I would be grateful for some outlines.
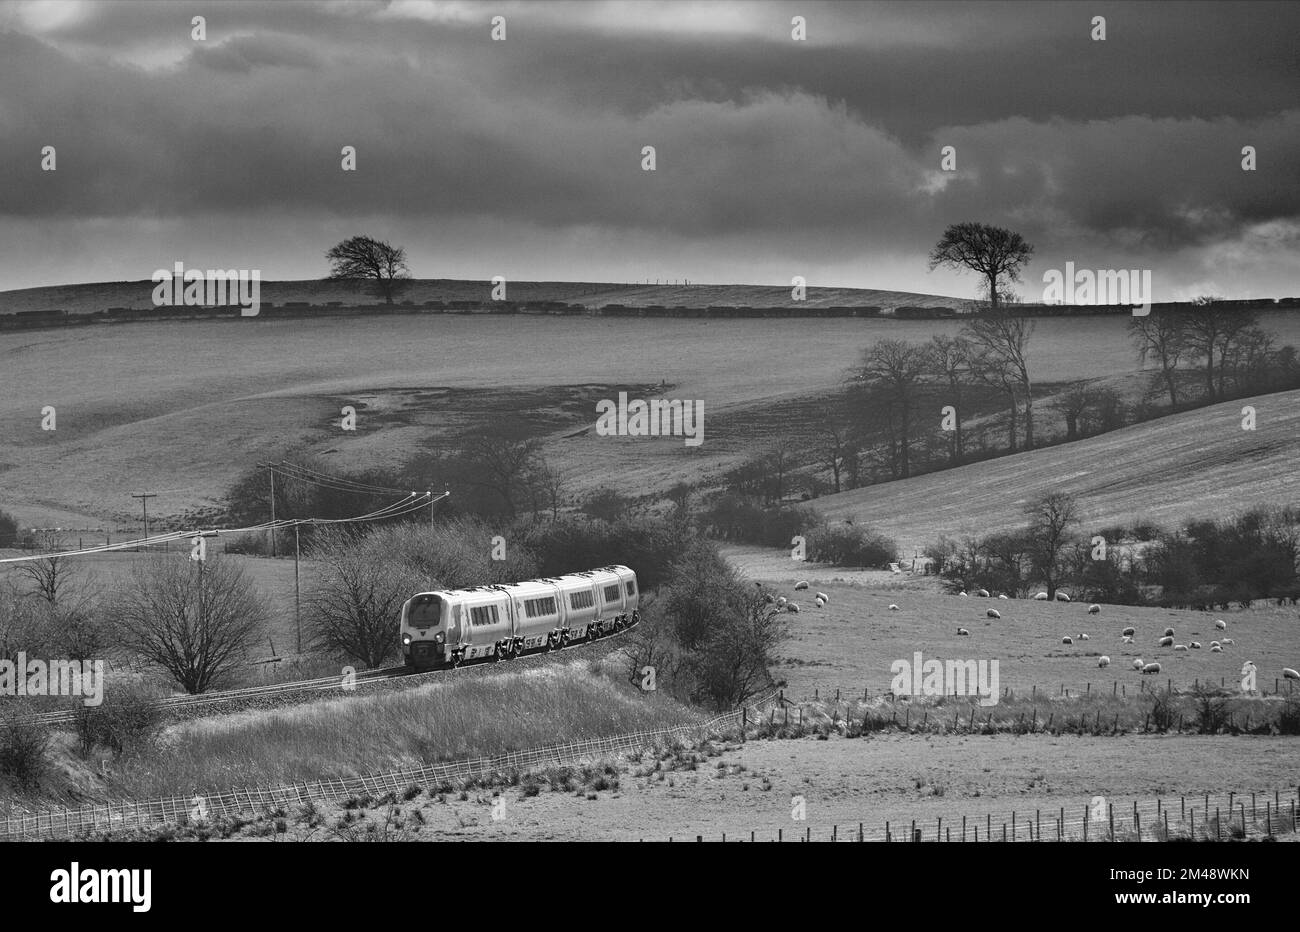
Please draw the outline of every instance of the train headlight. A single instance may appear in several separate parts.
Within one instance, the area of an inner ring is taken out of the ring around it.
[[[403,645],[409,645],[412,639],[409,634],[403,634],[402,641]]]
[[[443,632],[437,632],[434,639],[436,643],[440,644],[444,642],[445,636]]]

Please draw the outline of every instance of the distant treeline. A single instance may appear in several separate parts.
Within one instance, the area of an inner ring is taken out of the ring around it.
[[[303,301],[261,302],[259,316],[278,319],[352,315],[385,315],[422,313],[628,317],[716,318],[858,318],[937,319],[977,317],[984,309],[979,302],[966,302],[963,307],[902,305],[889,309],[875,305],[843,305],[814,307],[799,303],[766,307],[717,305],[703,307],[609,304],[596,308],[574,303],[457,300],[366,304],[333,301],[317,304]],[[172,306],[137,308],[115,307],[84,314],[58,309],[22,311],[0,315],[0,330],[29,329],[125,321],[230,318],[242,316],[238,305],[222,306]],[[1015,316],[1040,317],[1100,315],[1131,315],[1133,308],[1128,305],[1067,305],[1011,304],[1004,309]],[[1214,307],[1253,310],[1300,308],[1300,297],[1216,301]],[[1191,310],[1195,305],[1191,302],[1153,303],[1152,311]]]

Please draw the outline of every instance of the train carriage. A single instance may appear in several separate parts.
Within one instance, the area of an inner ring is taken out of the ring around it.
[[[400,635],[404,660],[408,666],[418,669],[432,669],[478,659],[507,660],[529,651],[557,650],[577,641],[592,640],[634,624],[639,618],[639,591],[635,572],[625,566],[618,565],[551,578],[530,580],[512,584],[418,593],[404,603],[400,619]]]

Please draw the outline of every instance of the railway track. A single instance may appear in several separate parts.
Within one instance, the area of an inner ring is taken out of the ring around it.
[[[156,701],[153,705],[166,712],[182,712],[209,709],[224,705],[259,705],[261,700],[275,700],[333,691],[348,693],[368,685],[395,680],[426,680],[446,674],[459,675],[510,668],[613,640],[636,626],[632,623],[619,631],[609,633],[594,639],[586,639],[572,644],[560,651],[542,651],[526,654],[512,660],[497,661],[490,658],[453,667],[417,672],[402,666],[359,672],[349,677],[339,675],[190,695],[171,696]],[[75,723],[79,709],[70,708],[32,714],[18,720],[32,724],[55,725]]]

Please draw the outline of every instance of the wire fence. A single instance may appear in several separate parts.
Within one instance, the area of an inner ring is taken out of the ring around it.
[[[170,823],[200,822],[224,816],[262,813],[312,800],[338,799],[367,794],[401,793],[409,788],[549,764],[561,764],[620,753],[628,753],[675,740],[700,739],[707,735],[739,728],[762,718],[764,707],[776,698],[775,690],[735,710],[704,721],[663,728],[581,740],[516,751],[497,756],[466,759],[344,779],[310,781],[266,787],[253,787],[193,796],[175,796],[142,801],[53,809],[0,817],[0,840],[46,839],[143,828]]]
[[[1262,792],[1228,792],[1133,801],[1131,807],[1103,801],[1045,810],[938,816],[927,820],[818,823],[817,827],[792,817],[790,828],[768,828],[708,835],[689,834],[645,841],[884,842],[1212,842],[1272,838],[1296,833],[1300,793],[1293,789]]]

